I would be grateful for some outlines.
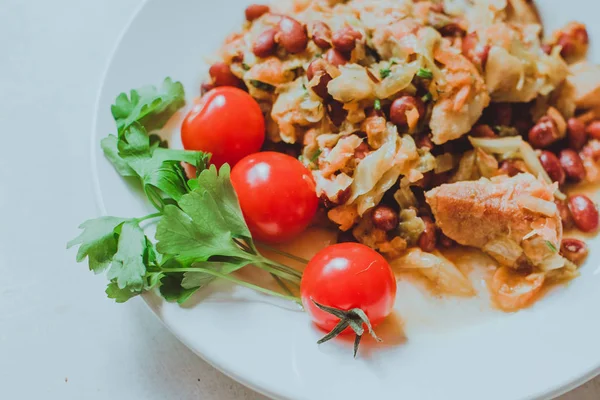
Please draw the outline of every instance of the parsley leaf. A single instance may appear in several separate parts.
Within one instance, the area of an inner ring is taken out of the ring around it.
[[[111,108],[112,114],[117,124],[119,135],[135,122],[140,123],[149,132],[162,128],[172,115],[185,104],[185,96],[183,85],[179,82],[173,82],[171,78],[166,78],[164,81],[160,90],[153,86],[148,86],[135,90],[131,90],[129,96],[125,93],[120,94]]]
[[[237,237],[250,238],[250,233],[243,219],[237,198],[229,180],[229,167],[224,165],[218,175],[215,166],[203,171],[198,179],[200,187],[182,197],[179,201],[179,207],[168,205],[164,208],[164,215],[157,227],[156,237],[158,241],[157,248],[160,253],[183,260],[193,259],[197,261],[206,261],[215,256],[236,257],[243,257],[248,255],[232,240]]]
[[[114,257],[110,268],[107,275],[110,280],[116,282],[119,289],[123,289],[127,288],[133,291],[141,291],[144,287],[144,277],[146,273],[146,267],[144,263],[144,255],[146,251],[147,242],[143,231],[135,221],[129,221],[122,224],[118,244],[118,250]]]
[[[88,220],[78,227],[84,230],[79,236],[68,243],[67,248],[80,245],[76,258],[77,262],[82,262],[87,256],[90,270],[96,273],[100,273],[106,269],[110,264],[114,255],[117,251],[117,242],[118,236],[115,231],[119,225],[126,221],[126,219],[113,217],[103,217],[92,220]]]

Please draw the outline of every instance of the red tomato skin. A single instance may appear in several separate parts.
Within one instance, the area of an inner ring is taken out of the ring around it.
[[[306,229],[313,219],[318,207],[318,198],[316,194],[316,185],[311,173],[303,164],[293,157],[281,153],[271,152],[262,152],[248,156],[235,165],[231,173],[231,181],[237,195],[247,224],[255,240],[266,243],[280,243],[290,240]]]
[[[392,270],[388,263],[379,253],[364,245],[356,243],[343,243],[330,246],[320,251],[311,259],[304,272],[301,284],[301,297],[304,308],[309,314],[316,325],[322,329],[330,331],[338,324],[339,318],[321,310],[314,305],[313,300],[323,305],[347,311],[354,308],[360,308],[365,312],[374,327],[384,320],[393,310],[397,289],[396,280]],[[349,328],[343,333],[353,333]]]
[[[265,141],[265,119],[257,102],[247,93],[240,89],[233,87],[218,87],[205,94],[193,107],[182,124],[181,133],[182,142],[185,149],[208,152],[212,154],[211,163],[219,167],[224,163],[228,163],[233,166],[244,157],[259,151]]]

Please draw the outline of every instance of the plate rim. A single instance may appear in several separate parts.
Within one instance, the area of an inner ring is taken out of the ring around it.
[[[101,114],[100,107],[106,81],[117,53],[125,37],[140,14],[151,0],[141,0],[121,30],[109,54],[100,79],[93,111],[92,127],[89,146],[90,156],[89,164],[91,171],[95,207],[99,216],[104,216],[108,215],[101,186],[98,165],[99,160],[97,147],[99,138],[98,121]],[[292,399],[273,391],[266,386],[260,385],[227,367],[212,357],[202,353],[177,332],[153,307],[151,297],[156,294],[151,293],[144,293],[141,297],[145,305],[167,330],[190,351],[227,377],[263,395],[273,399]],[[590,370],[554,387],[549,386],[526,400],[550,400],[567,393],[600,375],[600,359],[598,359],[595,366]],[[267,0],[268,3],[276,0]]]

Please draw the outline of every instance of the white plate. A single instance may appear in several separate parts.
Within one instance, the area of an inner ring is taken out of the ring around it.
[[[408,341],[401,345],[366,346],[358,359],[353,361],[348,343],[315,344],[321,333],[315,330],[304,313],[242,289],[224,286],[200,293],[192,307],[182,307],[164,302],[154,295],[145,296],[146,301],[167,327],[192,350],[231,377],[269,396],[294,399],[369,398],[486,400],[509,400],[547,398],[558,395],[600,372],[600,320],[597,315],[600,304],[599,276],[600,254],[599,240],[593,240],[591,256],[582,271],[584,275],[568,286],[555,291],[530,309],[511,315],[490,311],[486,301],[431,299],[409,285],[401,285],[397,309],[404,320]],[[201,79],[207,67],[203,59],[218,48],[227,34],[240,26],[246,1],[153,0],[146,3],[137,14],[121,39],[109,66],[99,99],[91,159],[96,178],[98,199],[102,213],[121,216],[139,216],[149,209],[139,192],[118,176],[101,154],[99,139],[115,130],[109,108],[118,93],[150,83],[159,84],[167,75],[184,82],[189,99],[197,95]],[[541,12],[549,30],[575,18],[587,24],[593,39],[600,39],[600,26],[595,20],[600,11],[600,3],[583,0],[545,0]],[[593,41],[594,49],[599,51],[600,41]]]

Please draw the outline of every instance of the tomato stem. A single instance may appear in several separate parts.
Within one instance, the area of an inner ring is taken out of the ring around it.
[[[355,308],[347,311],[322,305],[311,299],[314,304],[320,309],[325,312],[332,314],[340,319],[339,323],[326,335],[316,343],[320,344],[330,340],[336,337],[349,327],[353,330],[356,336],[354,343],[354,357],[356,358],[360,342],[365,331],[364,325],[366,326],[369,333],[378,343],[383,341],[375,333],[368,317],[361,308]]]

